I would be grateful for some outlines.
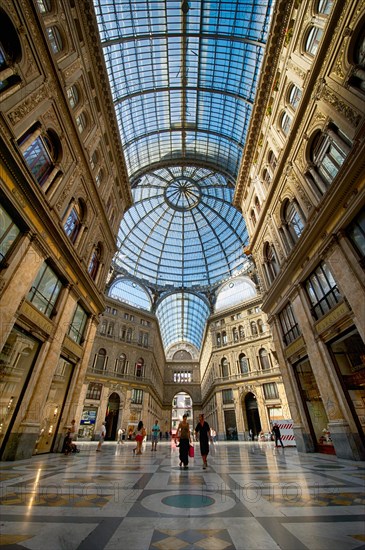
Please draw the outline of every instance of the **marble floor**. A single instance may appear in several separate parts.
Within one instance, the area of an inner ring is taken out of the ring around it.
[[[365,549],[364,505],[365,463],[340,460],[334,456],[314,454],[298,454],[295,448],[276,449],[272,443],[220,442],[211,447],[207,469],[203,471],[197,443],[195,446],[195,458],[190,460],[188,471],[179,469],[178,449],[173,443],[162,441],[155,452],[151,452],[150,442],[145,443],[142,456],[133,456],[133,443],[104,443],[101,452],[96,452],[96,442],[79,443],[80,453],[66,456],[61,454],[40,455],[27,460],[12,462],[0,462],[1,482],[1,524],[0,549],[67,550],[252,550],[276,549],[295,550],[340,550]]]

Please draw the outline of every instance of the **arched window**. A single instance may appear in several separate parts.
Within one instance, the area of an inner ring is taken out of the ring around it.
[[[143,358],[139,358],[136,363],[135,366],[135,376],[137,377],[141,377],[143,376],[143,372],[144,362]]]
[[[264,246],[264,261],[265,271],[268,281],[268,283],[272,283],[276,277],[279,272],[279,266],[274,246],[270,243],[266,242]]]
[[[255,207],[258,214],[260,213],[261,207],[258,197],[256,195],[255,200]]]
[[[254,321],[253,321],[250,323],[251,331],[252,336],[256,336],[258,334],[256,322]]]
[[[81,112],[76,118],[76,125],[79,132],[81,134],[83,133],[87,126],[87,118],[85,113],[83,112]]]
[[[71,87],[67,89],[67,96],[70,107],[73,109],[76,107],[79,102],[79,94],[78,89],[76,85],[72,85]]]
[[[281,124],[281,128],[284,134],[287,135],[289,133],[292,122],[292,117],[286,112],[284,112],[281,117],[280,124]]]
[[[98,164],[99,160],[99,154],[97,150],[94,150],[90,157],[90,165],[93,171],[95,169]]]
[[[58,27],[56,26],[47,27],[47,29],[46,30],[52,51],[55,55],[59,53],[63,50],[64,46],[64,45],[60,31]]]
[[[229,376],[229,370],[227,358],[223,357],[221,361],[221,376],[224,378]]]
[[[216,340],[217,346],[220,346],[221,344],[221,335],[222,334],[218,333],[216,335]]]
[[[225,345],[227,344],[227,335],[225,331],[223,331],[222,334],[222,344]]]
[[[84,217],[84,210],[81,202],[79,201],[73,205],[69,211],[64,227],[65,232],[73,244],[75,243],[81,228],[81,224]]]
[[[244,340],[245,338],[245,334],[244,329],[242,325],[240,325],[239,328],[239,336],[240,340]]]
[[[349,81],[350,86],[352,86],[358,89],[362,92],[365,92],[365,25],[363,24],[360,31],[355,36],[353,48],[349,51],[353,51],[352,57],[349,61],[353,68]]]
[[[263,171],[263,180],[267,186],[269,186],[271,182],[271,175],[269,171],[265,168]]]
[[[133,332],[131,328],[128,328],[127,331],[126,336],[126,340],[129,344],[130,343],[132,342]]]
[[[267,352],[265,348],[261,348],[259,351],[259,356],[261,368],[263,370],[268,370],[271,368],[270,363],[269,357]]]
[[[59,172],[56,165],[61,155],[61,147],[60,142],[55,133],[51,130],[44,132],[39,124],[34,124],[18,141],[19,147],[31,173],[36,180],[46,191]]]
[[[254,210],[252,209],[250,213],[250,214],[251,221],[254,227],[256,224],[256,215]]]
[[[99,243],[95,248],[92,254],[89,265],[88,270],[90,277],[94,280],[95,280],[98,273],[101,261],[101,246]]]
[[[308,170],[318,193],[323,194],[335,178],[351,149],[351,142],[344,133],[339,130],[335,125],[331,124],[322,132],[318,131],[312,140],[310,148],[310,158],[313,164]]]
[[[273,151],[271,149],[268,155],[268,161],[270,166],[273,171],[275,171],[277,164],[277,159]]]
[[[107,354],[105,349],[104,348],[100,348],[96,356],[95,369],[99,371],[101,371],[105,370],[106,366],[106,356]]]
[[[316,26],[312,26],[309,31],[308,30],[307,37],[305,43],[305,52],[314,57],[316,54],[318,50],[319,44],[323,35],[323,30],[320,28]]]
[[[234,327],[232,332],[233,336],[233,340],[235,343],[239,341],[239,337],[237,328],[235,327]]]
[[[287,200],[285,204],[284,211],[284,223],[288,233],[291,243],[296,243],[303,231],[304,227],[304,222],[303,218],[296,201],[291,201]]]
[[[292,84],[289,89],[288,99],[289,103],[294,110],[296,110],[300,102],[300,101],[302,95],[302,91],[296,85]]]
[[[100,169],[95,178],[96,184],[99,187],[103,181],[104,177],[104,173],[102,169]]]
[[[117,372],[121,374],[125,374],[126,372],[126,355],[123,353],[122,353],[117,360],[116,368]]]
[[[318,1],[317,12],[318,14],[327,15],[330,13],[333,6],[333,1],[335,0],[320,0]]]
[[[243,353],[239,355],[239,361],[240,373],[243,374],[247,374],[249,371],[249,361],[245,354],[244,355]]]
[[[40,12],[42,14],[50,13],[52,8],[52,5],[51,0],[37,0],[37,5]]]
[[[4,97],[3,92],[20,86],[21,78],[16,73],[15,63],[20,62],[22,54],[21,50],[21,46],[17,31],[11,20],[4,10],[0,7],[0,96]]]
[[[262,320],[260,319],[258,319],[257,322],[258,333],[261,334],[264,332],[264,325]]]

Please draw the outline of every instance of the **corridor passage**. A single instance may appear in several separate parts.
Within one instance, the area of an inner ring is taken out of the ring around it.
[[[195,458],[190,459],[188,471],[179,469],[178,450],[173,443],[164,441],[158,444],[156,452],[151,452],[151,442],[144,443],[142,456],[133,456],[134,443],[104,443],[101,452],[96,452],[96,442],[78,443],[80,454],[49,454],[22,461],[0,463],[1,475],[1,549],[66,550],[80,549],[85,550],[253,550],[274,549],[297,550],[348,550],[365,548],[364,513],[365,463],[340,460],[334,456],[314,454],[299,455],[295,448],[275,449],[273,442],[219,442],[212,446],[207,469],[203,471],[198,446],[195,442]]]

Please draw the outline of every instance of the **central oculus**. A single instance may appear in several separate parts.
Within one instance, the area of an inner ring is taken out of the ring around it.
[[[183,177],[173,181],[165,190],[164,195],[165,195],[165,199],[169,206],[178,211],[186,211],[190,210],[199,204],[201,197],[201,191],[198,185],[193,180]]]

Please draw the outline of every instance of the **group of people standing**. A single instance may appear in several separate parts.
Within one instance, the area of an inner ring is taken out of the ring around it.
[[[175,438],[179,440],[179,450],[180,468],[184,467],[184,469],[188,469],[189,457],[189,451],[192,441],[192,436],[186,414],[184,414],[183,418],[178,427]],[[199,440],[201,457],[203,461],[203,469],[207,469],[207,459],[209,452],[209,441],[211,437],[211,432],[209,424],[204,420],[204,414],[199,414],[199,421],[195,429],[195,433]]]

